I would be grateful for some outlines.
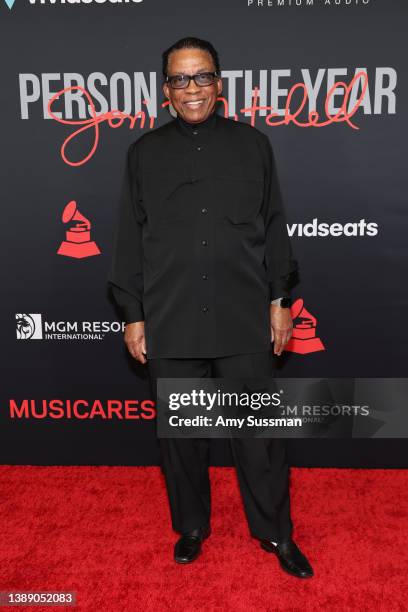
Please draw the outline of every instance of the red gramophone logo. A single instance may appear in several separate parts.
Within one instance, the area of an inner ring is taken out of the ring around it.
[[[75,222],[66,232],[66,239],[61,244],[57,252],[57,254],[75,258],[84,258],[100,254],[101,252],[95,242],[91,240],[90,231],[91,225],[90,221],[79,212],[76,201],[72,199],[65,207],[62,214],[62,219],[63,223]]]
[[[303,298],[298,298],[291,307],[291,314],[294,324],[293,332],[291,338],[285,347],[286,351],[294,352],[300,354],[305,354],[325,350],[325,348],[320,338],[316,336],[316,329],[317,319],[305,308]]]

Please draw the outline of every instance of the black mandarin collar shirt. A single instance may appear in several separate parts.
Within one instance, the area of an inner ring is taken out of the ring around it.
[[[144,134],[128,147],[108,282],[125,322],[145,321],[146,358],[209,358],[271,349],[270,300],[287,295],[296,276],[297,264],[291,249],[272,147],[267,136],[252,126],[213,113],[203,123],[191,124],[179,117],[152,131]]]

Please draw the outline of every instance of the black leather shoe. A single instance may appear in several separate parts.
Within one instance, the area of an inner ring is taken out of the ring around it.
[[[198,528],[183,534],[180,539],[176,542],[174,550],[174,559],[177,563],[181,563],[185,564],[194,561],[199,556],[201,549],[202,541],[210,536],[211,530],[209,526],[204,528]]]
[[[283,569],[290,574],[300,578],[311,578],[314,574],[313,569],[304,554],[299,549],[293,540],[289,540],[285,542],[274,544],[268,540],[261,540],[261,547],[268,552],[272,552],[276,554]]]

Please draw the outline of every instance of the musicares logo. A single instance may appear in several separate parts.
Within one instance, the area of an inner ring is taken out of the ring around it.
[[[291,307],[291,315],[294,322],[293,335],[285,347],[286,351],[302,354],[306,354],[325,350],[323,343],[316,334],[317,319],[306,310],[303,299],[301,297],[295,301]]]
[[[133,420],[148,421],[156,418],[155,401],[148,399],[139,400],[129,399],[125,400],[109,399],[105,400],[95,399],[44,399],[40,400],[28,399],[18,400],[14,398],[9,400],[9,418],[14,419],[64,419],[91,420],[96,419],[111,420]]]

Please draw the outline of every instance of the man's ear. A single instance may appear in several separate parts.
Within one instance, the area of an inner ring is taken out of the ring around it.
[[[222,89],[223,85],[221,77],[217,80],[217,92],[219,96],[222,92]]]
[[[169,88],[167,82],[164,82],[162,86],[163,92],[166,98],[169,99]]]

